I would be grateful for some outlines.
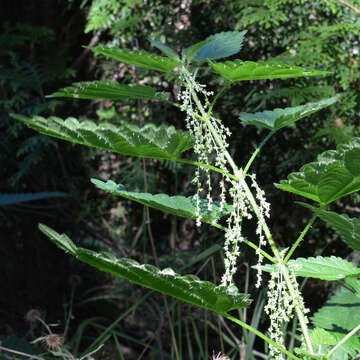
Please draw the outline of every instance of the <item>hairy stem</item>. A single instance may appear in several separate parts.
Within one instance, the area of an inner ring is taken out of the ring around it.
[[[271,136],[275,134],[276,130],[272,130],[263,140],[254,152],[246,165],[244,170],[243,173],[245,177],[252,163],[261,150],[262,148],[271,137]]]
[[[228,81],[225,84],[216,95],[211,103],[211,104],[208,111],[208,115],[209,117],[212,113],[213,108],[215,104],[218,99],[224,92],[226,90],[231,86],[232,82]]]
[[[293,245],[287,254],[283,262],[285,264],[288,262],[291,257],[293,253],[296,249],[306,234],[309,230],[316,219],[317,218],[317,214],[315,214],[311,219],[302,232],[299,237]]]
[[[351,331],[343,338],[328,352],[327,357],[328,358],[330,358],[340,346],[342,346],[345,342],[349,340],[351,336],[353,336],[356,332],[360,331],[360,324],[357,326]]]

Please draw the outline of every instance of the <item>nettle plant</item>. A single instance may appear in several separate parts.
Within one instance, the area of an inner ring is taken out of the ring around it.
[[[217,100],[231,85],[239,81],[329,75],[327,72],[263,61],[259,62],[237,60],[221,62],[216,60],[239,53],[245,33],[233,31],[216,34],[183,50],[180,58],[172,48],[153,40],[151,44],[161,50],[166,56],[160,56],[146,52],[98,46],[90,49],[95,52],[128,64],[168,73],[173,71],[179,87],[177,102],[170,101],[168,94],[158,92],[154,87],[146,86],[124,85],[114,82],[100,81],[76,83],[55,93],[50,97],[68,97],[84,99],[149,99],[164,102],[177,107],[184,112],[187,131],[176,130],[173,126],[147,124],[141,128],[125,122],[118,126],[108,123],[78,122],[74,117],[69,119],[14,116],[41,133],[68,141],[141,158],[164,159],[193,165],[195,169],[193,181],[198,191],[191,197],[144,193],[127,190],[124,185],[92,179],[93,184],[104,191],[174,215],[195,219],[198,226],[205,222],[224,232],[225,271],[219,284],[203,281],[193,275],[181,275],[168,268],[162,270],[150,264],[141,264],[130,258],[117,258],[112,254],[78,247],[67,237],[40,223],[39,228],[58,246],[81,261],[135,283],[214,312],[253,332],[269,344],[269,359],[342,359],[355,358],[360,348],[358,333],[360,329],[360,269],[347,260],[337,257],[325,257],[293,258],[294,253],[318,217],[332,226],[351,249],[360,250],[360,220],[327,210],[329,205],[339,199],[360,190],[360,138],[319,155],[315,161],[308,164],[275,185],[278,189],[296,194],[313,202],[301,204],[313,211],[313,216],[290,248],[279,249],[267,224],[270,213],[270,204],[249,168],[269,138],[283,128],[338,101],[341,95],[300,106],[255,113],[239,113],[242,124],[259,126],[269,132],[244,166],[237,165],[228,151],[230,131],[213,110]],[[247,307],[252,303],[249,295],[240,293],[233,281],[241,246],[250,246],[256,253],[259,262],[253,267],[257,273],[257,287],[264,286],[263,272],[270,273],[265,311],[271,321],[268,332],[264,334],[232,315],[230,311]],[[344,286],[310,320],[296,277],[309,277],[329,281],[342,281]],[[200,66],[209,66],[213,72],[226,79],[224,86],[215,94],[196,80]],[[293,351],[288,350],[283,326],[296,316],[299,324],[299,346]],[[242,235],[243,219],[253,219],[256,223],[257,243],[251,242]],[[179,156],[190,149],[197,155],[197,162]],[[218,196],[214,200],[215,186]]]

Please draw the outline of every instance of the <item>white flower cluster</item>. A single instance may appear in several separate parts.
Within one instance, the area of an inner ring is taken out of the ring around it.
[[[186,125],[188,129],[194,136],[195,140],[194,151],[198,157],[198,161],[208,165],[212,164],[211,158],[215,155],[215,165],[227,172],[226,162],[224,153],[214,138],[206,122],[203,118],[203,114],[200,114],[197,105],[193,100],[192,91],[196,93],[198,97],[202,98],[204,104],[203,107],[205,111],[210,105],[209,97],[214,93],[205,89],[205,85],[202,85],[196,82],[195,76],[190,73],[187,69],[183,68],[180,72],[181,77],[186,86],[179,93],[179,99],[181,103],[181,109],[186,112]],[[200,202],[200,192],[204,190],[201,185],[200,173],[200,169],[205,172],[206,177],[208,210],[211,211],[213,201],[211,196],[212,188],[210,173],[209,168],[203,168],[197,167],[193,181],[197,188],[197,194],[195,194],[197,214],[197,226],[201,225]],[[227,137],[231,135],[229,130],[213,117],[209,116],[208,120],[218,135],[225,147],[227,147]],[[225,203],[225,192],[224,175],[220,183],[221,194],[220,195],[221,200],[220,207],[221,212]]]
[[[206,90],[204,85],[199,84],[196,80],[195,75],[191,74],[186,68],[181,68],[180,76],[184,86],[179,93],[179,100],[181,104],[181,108],[186,114],[186,125],[190,133],[194,135],[195,140],[194,151],[198,157],[198,161],[208,165],[212,163],[219,168],[227,172],[226,150],[228,146],[227,138],[232,134],[220,121],[206,112],[210,105],[209,97],[214,94]],[[243,240],[241,232],[243,218],[251,219],[253,211],[246,194],[240,182],[232,179],[224,174],[219,182],[220,194],[220,211],[223,210],[226,199],[226,193],[225,180],[230,184],[228,193],[231,199],[233,208],[227,220],[227,228],[224,247],[225,253],[225,272],[221,281],[221,285],[228,286],[232,285],[234,275],[236,271],[236,261],[240,254],[239,245]],[[257,287],[261,282],[261,262],[264,258],[261,254],[261,247],[265,244],[265,240],[262,229],[265,222],[265,218],[269,217],[270,206],[266,201],[264,192],[255,181],[255,175],[251,175],[252,185],[256,192],[256,197],[259,203],[260,214],[258,214],[258,223],[256,232],[259,237],[259,244],[257,252],[259,258]],[[207,210],[211,211],[213,202],[211,194],[212,186],[209,168],[197,167],[193,181],[197,188],[195,197],[196,204],[197,226],[201,225],[200,194],[204,189],[207,193]],[[200,171],[204,171],[206,178],[206,190],[201,186]],[[239,179],[244,176],[241,170],[235,174]],[[210,126],[220,140],[217,142],[211,130]],[[200,107],[196,99],[201,99]],[[215,157],[214,161],[210,160]]]
[[[255,286],[258,288],[260,287],[262,279],[262,268],[263,256],[260,251],[262,246],[266,245],[266,242],[263,230],[263,226],[265,223],[265,218],[270,218],[270,204],[266,200],[265,196],[265,192],[260,188],[256,181],[256,176],[254,173],[251,177],[252,182],[251,186],[255,189],[256,193],[256,197],[259,202],[259,210],[257,227],[256,232],[259,238],[258,248],[257,248],[256,252],[258,259],[256,266],[257,272],[257,281]]]
[[[284,345],[284,336],[283,327],[289,322],[293,315],[295,307],[298,307],[303,314],[310,312],[305,307],[302,296],[301,296],[295,274],[293,273],[290,274],[290,284],[295,294],[292,295],[283,277],[282,268],[286,265],[277,265],[277,269],[271,273],[271,278],[268,285],[268,302],[264,309],[270,319],[270,323],[269,332],[270,338],[280,345]],[[280,360],[284,359],[283,358],[282,354],[278,349],[271,345],[270,346],[270,351],[271,359]]]

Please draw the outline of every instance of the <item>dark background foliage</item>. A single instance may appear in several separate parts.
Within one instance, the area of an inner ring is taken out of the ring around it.
[[[273,184],[315,158],[317,154],[359,134],[359,73],[358,54],[360,18],[356,13],[334,1],[236,1],[174,0],[162,1],[96,0],[20,1],[16,3],[4,0],[1,7],[0,64],[1,194],[63,191],[71,196],[0,206],[1,247],[0,264],[2,296],[0,300],[0,336],[31,339],[23,316],[31,308],[41,309],[47,322],[58,322],[63,332],[70,310],[72,314],[67,341],[71,350],[79,340],[84,350],[113,320],[123,314],[145,291],[94,271],[62,254],[39,233],[36,225],[41,222],[67,234],[82,246],[105,249],[152,264],[158,257],[161,267],[171,266],[179,271],[198,273],[201,278],[217,282],[223,269],[221,250],[195,263],[197,255],[215,244],[222,245],[222,235],[205,226],[198,232],[191,220],[173,218],[154,211],[149,212],[127,201],[115,199],[95,190],[89,181],[90,177],[114,180],[136,190],[188,195],[192,193],[192,169],[164,161],[137,160],[80,147],[37,134],[9,116],[12,112],[28,115],[55,116],[108,121],[116,124],[123,120],[140,125],[150,122],[184,128],[183,113],[161,104],[139,101],[129,102],[50,100],[44,96],[75,81],[110,79],[125,83],[149,84],[176,96],[177,88],[170,73],[162,76],[154,72],[129,66],[91,55],[82,45],[108,44],[157,52],[146,39],[151,38],[169,44],[178,51],[217,32],[248,29],[240,57],[245,60],[270,59],[332,71],[335,75],[321,78],[236,83],[218,102],[216,110],[233,134],[230,150],[239,164],[244,164],[265,135],[261,130],[240,125],[237,115],[240,111],[251,112],[301,104],[344,92],[343,102],[300,122],[271,139],[253,166],[260,183],[265,189],[272,206],[271,228],[280,247],[288,247],[301,231],[310,215],[308,211],[294,204],[295,198],[276,190]],[[161,296],[152,294],[132,313],[116,325],[117,338],[111,337],[98,357],[121,358],[121,351],[128,359],[137,359],[142,352],[145,358],[176,357],[170,329],[176,329],[177,347],[184,358],[205,358],[214,350],[232,351],[231,342],[224,342],[223,331],[235,342],[245,340],[240,331],[225,328],[211,315],[168,299],[167,306]],[[351,256],[350,251],[342,246],[333,232],[321,222],[312,228],[297,256],[328,255]],[[247,269],[257,262],[252,252],[245,248],[237,276],[239,289],[255,294],[253,273],[248,276]],[[305,296],[312,311],[322,305],[331,290],[325,284],[312,281],[305,286]],[[337,207],[358,217],[357,196],[337,203]],[[204,69],[201,73],[203,81],[213,90],[219,89],[219,80]],[[245,230],[251,238],[254,229],[250,223]],[[91,324],[83,334],[77,330],[86,323]],[[260,344],[254,343],[257,351],[264,351]],[[255,318],[256,312],[250,309],[248,316]],[[171,322],[164,312],[169,309]],[[41,336],[39,327],[33,335]],[[264,321],[258,327],[267,328]],[[121,350],[116,350],[116,340]]]

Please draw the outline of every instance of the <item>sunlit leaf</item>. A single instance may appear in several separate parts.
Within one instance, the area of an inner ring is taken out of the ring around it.
[[[65,120],[55,117],[44,118],[39,116],[35,116],[31,118],[20,115],[11,115],[15,118],[22,121],[38,132],[64,140],[88,146],[95,147],[130,156],[173,160],[177,159],[181,153],[193,147],[193,138],[189,133],[178,130],[171,126],[156,126],[152,124],[148,124],[141,128],[124,122],[116,126],[109,123],[104,123],[96,124],[90,121],[79,122],[74,118],[69,118]]]
[[[289,175],[287,180],[281,180],[279,184],[275,184],[279,189],[300,195],[320,203],[326,205],[340,198],[360,190],[360,175],[356,168],[356,164],[358,157],[358,150],[360,150],[360,138],[354,138],[350,143],[338,145],[337,150],[327,151],[319,155],[316,161],[305,165],[297,172]]]
[[[333,256],[329,257],[325,257],[317,256],[318,257],[298,258],[295,260],[290,260],[287,264],[290,270],[297,276],[315,278],[328,281],[334,281],[343,279],[347,277],[353,277],[360,276],[360,268],[355,267],[352,263],[338,257]],[[274,271],[276,265],[271,265],[267,264],[261,268],[265,271],[270,272]]]
[[[158,194],[154,195],[149,193],[141,193],[133,191],[128,191],[122,184],[117,184],[111,180],[106,182],[106,183],[96,179],[91,179],[92,182],[98,187],[103,190],[111,193],[140,203],[158,210],[178,216],[195,219],[197,218],[196,209],[196,202],[193,197],[175,196],[170,196],[166,194]],[[214,202],[210,211],[208,208],[208,201],[204,199],[201,199],[200,206],[200,213],[202,221],[208,223],[212,224],[229,212],[230,206],[226,205],[224,210],[220,212],[219,203]]]
[[[249,113],[242,112],[238,115],[243,124],[248,125],[255,125],[269,130],[276,131],[286,126],[292,125],[297,121],[333,104],[340,99],[341,95],[337,95],[328,99],[324,99],[318,102],[308,103],[305,105],[280,109],[275,109],[271,111],[266,111],[254,113],[253,114]]]
[[[135,99],[157,99],[156,92],[156,88],[148,86],[135,86],[123,85],[116,82],[104,81],[93,81],[91,82],[85,82],[73,83],[72,86],[63,88],[48,96],[49,98],[56,97],[66,97],[84,99],[101,99],[112,100]]]
[[[321,328],[315,328],[310,331],[310,337],[313,345],[336,345],[337,341],[333,335],[329,332]]]
[[[257,80],[264,79],[276,79],[313,76],[324,75],[329,75],[331,72],[315,70],[316,69],[306,69],[298,66],[282,65],[272,62],[258,62],[235,60],[236,61],[231,61],[212,63],[211,61],[211,66],[214,72],[231,81]]]
[[[132,65],[149,69],[156,70],[164,72],[171,72],[174,68],[182,65],[182,62],[179,60],[174,60],[167,57],[158,56],[154,54],[143,51],[124,49],[107,47],[103,46],[92,47],[88,47],[84,46],[97,54],[101,54],[114,59],[118,61]]]
[[[193,275],[180,275],[170,268],[166,268],[162,270],[152,265],[146,264],[140,264],[136,261],[128,258],[116,258],[114,254],[103,252],[97,252],[75,246],[74,244],[66,235],[58,233],[44,225],[40,224],[39,228],[58,246],[62,249],[68,252],[79,260],[97,268],[102,271],[108,272],[134,283],[171,296],[185,302],[193,304],[220,314],[223,314],[231,310],[243,308],[249,306],[251,302],[249,295],[239,293],[235,286],[227,287],[221,287],[207,281],[203,281]]]
[[[237,53],[241,50],[243,42],[243,38],[247,31],[245,30],[241,32],[235,31],[223,32],[210,36],[205,40],[191,46],[184,51],[189,61],[192,60],[200,62],[207,60],[213,60],[233,55]]]

